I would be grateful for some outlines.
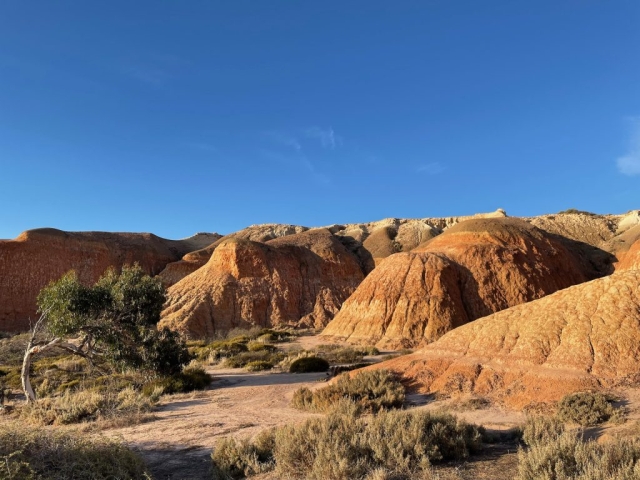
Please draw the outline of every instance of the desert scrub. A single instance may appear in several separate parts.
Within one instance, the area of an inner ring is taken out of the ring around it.
[[[186,393],[197,390],[204,390],[210,385],[212,378],[205,370],[199,367],[188,367],[181,372],[171,376],[158,378],[144,385],[142,391],[145,395],[150,396],[154,395],[154,392],[160,391],[164,394]]]
[[[245,367],[247,371],[253,372],[270,370],[274,367],[273,363],[267,361],[259,360],[257,361],[253,361],[248,363]]]
[[[576,423],[582,426],[590,426],[602,423],[610,419],[616,412],[610,400],[604,395],[600,393],[581,392],[572,394],[566,396],[559,402],[557,414],[558,418],[563,421]]]
[[[362,362],[364,356],[371,355],[376,355],[380,353],[377,348],[372,346],[356,347],[329,344],[317,346],[312,352],[317,356],[323,358],[331,364],[346,364]]]
[[[565,432],[553,440],[537,443],[528,449],[521,449],[518,453],[518,471],[517,480],[568,480],[572,479],[581,480],[631,480],[640,478],[640,443],[637,439],[631,440],[626,439],[611,441],[601,444],[590,441],[584,441],[572,432]]]
[[[316,480],[342,480],[377,475],[369,478],[387,478],[381,474],[406,474],[428,470],[431,463],[468,457],[470,453],[477,451],[481,445],[481,431],[476,427],[462,422],[450,415],[435,413],[382,412],[371,418],[355,417],[351,415],[333,415],[323,418],[312,419],[302,424],[280,427],[253,441],[246,439],[226,439],[217,444],[212,455],[215,470],[219,476],[214,478],[237,478],[275,468],[280,478],[302,478]]]
[[[547,444],[556,441],[565,431],[565,425],[557,418],[546,416],[536,416],[528,418],[523,428],[522,439],[527,446],[531,447],[543,444]]]
[[[32,479],[47,480],[70,479],[102,480],[121,479],[151,479],[143,462],[139,457],[120,442],[102,437],[89,437],[77,433],[38,428],[27,428],[13,424],[0,424],[0,479]]]
[[[273,430],[265,430],[257,435],[252,441],[247,438],[237,440],[230,437],[223,438],[217,441],[211,455],[213,466],[212,471],[214,480],[238,479],[272,470],[274,466],[273,454],[275,438]]]
[[[299,409],[304,409],[322,412],[329,412],[341,400],[347,400],[354,403],[359,411],[370,412],[376,412],[382,409],[399,408],[403,405],[405,397],[405,388],[393,376],[390,372],[384,370],[361,371],[353,375],[343,374],[338,377],[336,382],[313,392],[303,387],[295,392],[292,401],[292,406]]]
[[[313,356],[309,357],[305,357],[299,358],[291,363],[289,370],[290,373],[299,373],[322,372],[329,370],[329,362],[325,359]]]
[[[257,351],[250,351],[226,358],[224,362],[224,366],[231,368],[245,368],[248,364],[256,362],[267,362],[275,365],[285,358],[285,354],[281,352]]]
[[[129,387],[121,391],[100,392],[83,390],[76,392],[67,391],[62,396],[42,398],[32,403],[26,404],[20,408],[20,418],[27,422],[42,425],[56,425],[77,423],[101,420],[111,420],[115,418],[126,418],[133,422],[142,419],[143,414],[150,412],[158,400],[161,390],[151,395],[145,395]]]

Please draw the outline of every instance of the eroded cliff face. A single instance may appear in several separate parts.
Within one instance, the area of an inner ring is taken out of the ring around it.
[[[407,384],[420,391],[449,395],[476,393],[515,408],[522,408],[538,402],[553,402],[572,392],[588,389],[599,389],[640,380],[640,270],[629,270],[559,291],[543,298],[504,310],[457,328],[418,352],[379,364],[375,368],[389,369],[400,375]]]
[[[159,273],[167,264],[181,257],[191,248],[201,248],[202,244],[210,242],[212,238],[204,233],[181,241],[166,240],[151,234],[91,232],[68,232],[52,229],[39,229],[25,232],[14,240],[0,240],[0,330],[11,331],[26,330],[37,317],[36,299],[40,290],[50,282],[59,278],[70,270],[76,270],[81,281],[87,283],[93,283],[111,266],[119,268],[127,264],[139,263],[146,272],[152,275]]]
[[[322,327],[335,315],[345,299],[349,297],[364,277],[356,257],[347,250],[337,238],[325,229],[316,229],[261,243],[235,238],[228,239],[217,246],[207,264],[168,289],[168,301],[160,323],[186,333],[193,337],[205,337],[236,327],[286,325]]]
[[[171,286],[195,271],[207,263],[215,249],[222,243],[229,239],[242,239],[257,242],[266,242],[283,236],[292,235],[306,231],[307,227],[283,224],[264,224],[260,225],[254,225],[228,235],[223,236],[219,235],[211,242],[203,248],[191,251],[185,255],[178,261],[168,264],[164,270],[160,273],[160,277],[164,285],[167,287]]]
[[[626,251],[622,257],[622,259],[616,267],[616,271],[636,270],[640,270],[640,239],[634,242],[631,246],[628,251]]]
[[[549,235],[520,219],[494,219],[470,220],[456,225],[411,252],[395,254],[382,262],[365,280],[351,297],[347,300],[338,314],[323,332],[324,336],[340,338],[355,343],[377,344],[382,347],[414,346],[434,341],[448,331],[468,322],[515,305],[537,299],[561,289],[588,280],[588,276],[572,253]]]

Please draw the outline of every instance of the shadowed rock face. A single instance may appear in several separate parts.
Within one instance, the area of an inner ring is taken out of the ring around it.
[[[411,252],[395,254],[382,262],[365,280],[345,303],[339,313],[321,335],[343,338],[355,343],[374,343],[380,346],[413,346],[434,341],[451,329],[503,309],[539,298],[588,279],[575,257],[561,244],[545,233],[523,221],[515,219],[483,219],[464,222],[450,228],[444,233]]]
[[[327,229],[317,229],[294,235],[286,236],[263,243],[240,239],[229,239],[218,245],[207,264],[168,289],[168,300],[161,323],[196,337],[210,336],[219,331],[255,325],[266,326],[281,324],[322,327],[335,315],[344,300],[353,292],[364,276],[356,258]]]
[[[522,408],[530,403],[554,401],[569,393],[580,390],[613,386],[640,380],[640,270],[629,270],[562,290],[544,298],[507,309],[455,329],[419,352],[380,364],[376,368],[390,369],[400,374],[406,383],[423,392],[437,392],[443,394],[474,393],[492,398],[513,407]]]
[[[11,331],[25,330],[29,328],[29,319],[35,321],[37,314],[36,298],[40,290],[51,281],[56,280],[70,270],[76,270],[81,281],[87,283],[94,283],[111,266],[119,268],[126,264],[139,263],[147,273],[154,275],[160,272],[167,264],[179,258],[191,249],[200,248],[211,241],[211,235],[202,234],[180,241],[166,240],[151,234],[91,232],[68,232],[52,229],[38,229],[24,232],[14,240],[0,240],[0,330]]]

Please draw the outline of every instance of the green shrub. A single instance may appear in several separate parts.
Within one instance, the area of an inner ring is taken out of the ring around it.
[[[76,432],[65,432],[55,430],[20,426],[12,424],[0,424],[0,479],[32,479],[47,480],[70,479],[102,480],[121,479],[151,479],[143,462],[138,456],[121,443],[112,439],[82,436]]]
[[[259,360],[258,361],[254,361],[247,363],[245,367],[248,371],[252,372],[269,370],[273,368],[273,364],[267,361]]]
[[[392,374],[384,370],[361,371],[352,376],[348,374],[340,375],[336,382],[312,392],[305,388],[300,389],[295,392],[291,403],[295,408],[313,410],[323,412],[329,412],[341,400],[346,399],[355,404],[360,411],[376,412],[382,409],[399,408],[403,405],[405,397],[405,389],[398,381],[393,378]]]
[[[294,361],[291,365],[289,369],[290,373],[298,373],[321,372],[327,371],[329,368],[329,362],[323,358],[313,357],[306,357],[300,358]]]
[[[521,449],[518,454],[519,462],[517,480],[568,480],[572,479],[581,480],[631,480],[640,478],[640,440],[616,440],[601,444],[590,441],[584,441],[571,432],[565,432],[553,440],[537,443],[527,450]]]
[[[559,402],[557,415],[559,419],[563,421],[576,423],[582,426],[587,426],[596,425],[609,420],[614,413],[614,409],[610,402],[605,395],[598,393],[583,392],[571,394],[566,396]]]
[[[146,395],[151,395],[160,388],[163,394],[170,394],[190,392],[196,390],[204,390],[209,386],[212,380],[211,376],[203,369],[199,367],[188,367],[181,373],[167,377],[162,377],[145,384],[142,391]]]
[[[219,476],[213,478],[237,478],[275,468],[279,478],[301,478],[315,480],[340,480],[356,478],[392,478],[388,476],[380,477],[381,473],[392,472],[396,475],[430,469],[429,465],[434,462],[465,458],[481,447],[481,431],[476,427],[462,422],[450,415],[435,413],[382,412],[369,419],[333,414],[327,417],[311,419],[302,424],[281,427],[266,433],[260,441],[238,440],[226,440],[218,444],[213,452],[214,469]]]

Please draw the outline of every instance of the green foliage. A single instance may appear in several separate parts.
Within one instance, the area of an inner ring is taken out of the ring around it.
[[[146,275],[139,265],[124,267],[119,274],[113,269],[109,269],[94,286],[86,286],[80,283],[75,272],[69,272],[57,281],[51,283],[41,291],[38,297],[39,310],[47,314],[47,328],[52,335],[63,337],[82,336],[82,344],[90,354],[99,349],[102,353],[101,357],[122,369],[127,368],[143,369],[161,375],[176,374],[191,359],[183,341],[176,334],[167,329],[157,330],[156,328],[165,299],[164,289],[159,280]]]
[[[271,353],[267,351],[260,351],[256,352],[245,352],[225,359],[224,365],[230,368],[246,368],[249,364],[257,362],[266,362],[273,365],[281,361],[286,356],[281,352],[277,352]]]
[[[216,478],[238,478],[275,468],[279,478],[300,478],[320,480],[342,480],[383,473],[405,474],[428,469],[432,462],[465,458],[481,447],[481,431],[476,427],[465,423],[450,415],[435,413],[382,412],[369,419],[359,418],[349,414],[333,414],[328,417],[311,419],[302,424],[285,426],[264,433],[253,441],[246,439],[224,439],[217,444],[212,455]]]
[[[73,432],[68,432],[39,428],[27,428],[13,424],[0,424],[0,480],[51,480],[66,479],[89,480],[105,480],[109,479],[134,480],[151,478],[142,460],[119,441],[102,437],[86,437]]]
[[[336,382],[313,392],[303,387],[295,392],[292,401],[292,405],[297,408],[325,412],[329,412],[342,400],[347,400],[355,405],[358,411],[375,412],[385,409],[402,407],[405,397],[405,388],[386,370],[361,371],[352,376],[348,374],[343,374],[339,376]]]
[[[560,420],[567,422],[571,422],[586,426],[596,425],[605,422],[614,415],[615,411],[607,397],[600,393],[581,392],[572,394],[566,396],[559,402],[557,415]]]
[[[290,373],[298,373],[321,372],[327,371],[329,368],[329,362],[323,358],[313,357],[306,357],[300,358],[296,360],[291,364],[289,369]]]

